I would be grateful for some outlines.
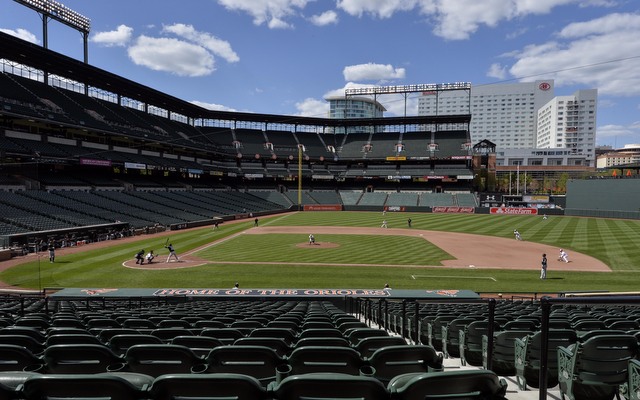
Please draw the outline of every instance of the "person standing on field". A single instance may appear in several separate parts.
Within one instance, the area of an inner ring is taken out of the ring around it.
[[[542,255],[541,266],[541,272],[540,279],[546,279],[547,264],[547,260],[546,253]]]
[[[169,244],[169,245],[165,247],[169,250],[169,254],[167,258],[166,263],[169,263],[172,256],[173,257],[174,257],[176,261],[180,262],[179,261],[179,259],[172,244]]]

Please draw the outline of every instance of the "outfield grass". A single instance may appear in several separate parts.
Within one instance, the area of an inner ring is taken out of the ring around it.
[[[512,238],[514,228],[519,230],[525,240],[543,243],[596,257],[611,267],[613,273],[560,272],[549,269],[547,281],[538,280],[538,271],[386,267],[345,267],[329,265],[303,265],[295,263],[350,263],[420,265],[439,265],[442,260],[450,258],[448,254],[425,241],[414,237],[390,237],[359,235],[323,235],[319,240],[340,243],[339,247],[317,251],[295,248],[296,244],[307,240],[299,235],[238,235],[224,242],[204,249],[196,256],[216,261],[262,262],[266,264],[209,264],[194,268],[170,270],[134,270],[121,266],[140,248],[162,249],[166,238],[150,236],[135,244],[125,244],[114,241],[113,246],[70,255],[58,256],[55,264],[48,263],[47,258],[12,268],[0,273],[0,280],[12,285],[28,288],[57,287],[194,287],[227,288],[237,281],[245,288],[379,288],[387,282],[394,288],[413,289],[466,289],[484,292],[553,292],[575,290],[605,290],[620,291],[637,290],[639,286],[640,255],[636,243],[640,233],[639,221],[567,217],[551,217],[547,220],[533,216],[462,215],[407,213],[387,213],[384,217],[378,212],[305,212],[261,218],[261,226],[353,226],[378,227],[384,218],[391,228],[406,228],[406,219],[411,217],[414,229],[461,232]],[[252,220],[235,224],[223,224],[218,232],[207,228],[177,233],[170,237],[179,254],[225,237],[229,237],[252,227]]]

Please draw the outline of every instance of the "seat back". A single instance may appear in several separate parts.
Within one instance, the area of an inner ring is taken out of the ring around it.
[[[531,334],[531,331],[523,330],[510,330],[508,331],[502,331],[494,333],[494,346],[492,352],[486,347],[488,343],[483,341],[483,364],[488,366],[488,358],[492,357],[492,366],[491,370],[502,376],[516,376],[515,361],[515,338],[523,338]]]
[[[505,398],[507,383],[493,372],[486,370],[460,370],[458,371],[437,372],[425,374],[406,374],[396,377],[389,383],[388,388],[393,398],[400,400],[421,400],[434,398],[458,399],[471,400],[476,399],[480,400],[491,399],[496,400]]]
[[[200,336],[177,336],[171,340],[170,344],[185,346],[189,348],[197,355],[202,358],[206,357],[211,350],[216,347],[224,344],[218,339],[212,337]]]
[[[173,339],[178,336],[190,336],[194,335],[194,332],[186,328],[178,327],[168,327],[164,328],[158,328],[151,331],[150,334],[159,338],[165,343],[169,343]]]
[[[298,340],[293,348],[309,346],[332,346],[349,347],[351,346],[349,342],[346,338],[340,337],[306,337]]]
[[[57,398],[72,399],[98,399],[102,400],[106,399],[117,400],[135,400],[141,398],[141,392],[138,388],[128,381],[120,377],[107,374],[101,374],[89,375],[85,374],[63,375],[53,374],[51,375],[37,375],[30,377],[24,382],[23,391],[24,397],[28,400],[37,400]]]
[[[287,361],[292,375],[322,372],[340,373],[351,375],[358,375],[364,363],[359,353],[354,349],[349,347],[335,346],[306,346],[295,348],[291,353]]]
[[[387,383],[396,376],[407,373],[413,373],[417,372],[422,373],[438,371],[442,371],[443,367],[443,358],[442,354],[438,354],[433,347],[425,345],[406,345],[400,345],[383,347],[375,351],[368,360],[369,364],[374,370],[374,376],[382,382]]]
[[[594,337],[581,344],[576,348],[577,356],[574,372],[581,380],[587,380],[593,382],[600,382],[606,384],[621,384],[626,380],[628,364],[628,361],[637,357],[638,353],[638,343],[634,336],[628,335],[603,335]]]
[[[85,374],[106,372],[114,370],[120,370],[124,365],[124,360],[104,345],[88,344],[60,344],[48,346],[43,353],[43,359],[48,373],[57,374]]]
[[[134,345],[141,344],[163,344],[162,340],[155,336],[146,334],[123,334],[119,335],[115,335],[109,340],[108,345],[115,353],[120,355],[124,355],[128,349]]]
[[[88,334],[57,334],[48,336],[46,342],[46,346],[49,346],[59,344],[96,344],[100,345],[102,344],[99,339],[95,336],[87,333]]]
[[[45,343],[46,337],[42,331],[32,327],[18,327],[11,326],[5,327],[0,329],[0,335],[20,335],[29,336],[33,338],[40,343]]]
[[[407,344],[406,340],[401,337],[397,336],[388,336],[386,337],[383,336],[379,337],[370,337],[361,339],[355,347],[356,350],[360,353],[362,358],[368,358],[377,350],[383,347],[392,346],[405,345]]]
[[[227,399],[232,398],[238,400],[259,400],[267,398],[267,393],[258,380],[250,376],[240,374],[219,373],[215,374],[171,374],[163,375],[155,379],[149,391],[150,395],[149,397],[155,400],[194,399]]]
[[[266,327],[264,328],[257,328],[251,331],[249,337],[279,338],[285,341],[289,345],[296,341],[296,336],[294,332],[290,329],[286,328],[274,328]]]
[[[197,356],[192,350],[185,346],[170,344],[138,344],[130,347],[126,352],[124,357],[128,367],[131,371],[144,374],[155,377],[165,374],[178,373],[190,373],[195,368],[204,363],[203,359]]]
[[[522,339],[515,339],[515,358],[517,382],[519,386],[522,390],[526,390],[527,385],[535,388],[539,388],[539,374],[542,355],[542,331],[537,332]],[[557,353],[557,348],[561,346],[565,347],[577,342],[577,333],[571,329],[551,329],[548,331],[547,360],[547,387],[552,387],[556,386],[558,382]]]
[[[459,352],[463,366],[467,363],[474,366],[483,366],[482,348],[483,336],[487,336],[489,329],[489,321],[474,321],[469,324],[460,332],[459,345]],[[494,331],[497,330],[497,324],[494,324]]]
[[[462,317],[464,318],[457,318],[449,322],[444,326],[442,328],[442,349],[446,357],[460,357],[459,342],[459,332],[464,329],[467,325],[476,320],[475,318]]]
[[[221,340],[224,344],[229,345],[236,341],[236,340],[245,336],[240,330],[232,328],[211,328],[205,329],[200,333],[200,336],[204,336],[213,337]]]
[[[374,378],[369,377],[327,373],[310,374],[296,375],[287,377],[277,384],[273,390],[275,397],[280,400],[289,400],[308,399],[321,400],[325,399],[330,400],[348,399],[373,400],[387,400],[389,397],[387,390],[381,382]]]
[[[357,345],[361,339],[368,337],[385,337],[389,336],[388,332],[382,329],[370,328],[356,328],[348,331],[347,338],[352,345]]]
[[[244,337],[236,340],[232,345],[246,345],[263,346],[268,347],[272,349],[281,357],[287,356],[290,352],[291,348],[284,339],[273,337]]]
[[[34,354],[38,354],[43,351],[45,347],[43,343],[39,342],[31,336],[19,335],[0,335],[0,344],[6,344],[15,345],[23,347],[27,349]]]
[[[206,373],[235,373],[249,375],[259,380],[264,387],[275,380],[277,367],[284,362],[273,349],[263,346],[237,345],[231,346],[220,346],[213,349],[206,358]]]
[[[344,337],[342,332],[336,328],[312,328],[310,329],[306,329],[301,331],[297,339],[300,339],[310,337],[336,337],[340,338]]]
[[[627,382],[629,361],[638,357],[638,342],[634,336],[626,334],[619,335],[604,335],[594,336],[584,342],[578,342],[571,347],[558,347],[558,378],[561,395],[567,395],[571,398],[587,398],[595,400],[610,399],[618,392],[620,386]]]
[[[139,329],[156,329],[156,324],[152,321],[148,319],[138,318],[131,318],[125,319],[122,323],[122,327],[126,328]]]
[[[34,371],[40,369],[42,365],[42,361],[29,350],[23,346],[11,344],[0,344],[0,371]]]

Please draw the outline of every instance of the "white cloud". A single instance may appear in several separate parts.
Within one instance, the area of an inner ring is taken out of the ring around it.
[[[323,118],[328,117],[329,109],[329,103],[325,101],[312,98],[308,98],[304,100],[295,104],[296,109],[298,110],[297,115],[308,117],[318,117]]]
[[[98,32],[94,34],[90,40],[95,43],[109,47],[116,46],[125,46],[130,40],[134,29],[123,24],[121,24],[114,31],[110,31]]]
[[[495,64],[492,64],[487,72],[487,76],[489,77],[496,78],[502,80],[504,80],[507,76],[507,68],[498,63],[493,63]]]
[[[20,28],[14,30],[10,29],[1,29],[0,27],[0,32],[6,33],[7,34],[18,38],[35,44],[39,44],[40,42],[35,35],[27,30]]]
[[[389,64],[384,65],[382,64],[367,63],[358,65],[346,66],[343,71],[344,79],[347,81],[364,81],[368,80],[373,81],[379,81],[397,79],[401,79],[405,77],[405,68],[395,68]]]
[[[286,18],[290,17],[298,13],[298,11],[304,9],[310,0],[218,0],[219,4],[232,11],[241,11],[245,12],[253,17],[253,21],[255,25],[261,25],[266,23],[269,28],[274,29],[290,28],[292,25],[286,22]]]
[[[234,112],[238,111],[238,110],[222,105],[214,103],[210,103],[194,100],[189,102],[193,104],[209,110],[220,111],[225,111]]]
[[[577,85],[598,88],[600,94],[629,96],[640,95],[640,58],[636,58],[640,51],[640,43],[637,39],[640,35],[640,14],[612,14],[589,21],[571,24],[560,31],[556,40],[524,48],[522,51],[512,54],[516,61],[509,69],[510,75],[527,80],[532,80],[542,76],[555,79],[557,85]]]
[[[336,6],[349,14],[355,16],[360,17],[364,14],[368,14],[381,19],[389,18],[398,12],[413,10],[420,2],[416,0],[339,0]]]
[[[624,125],[613,125],[615,124],[601,126],[597,128],[597,139],[598,141],[602,140],[607,143],[611,143],[615,139],[615,143],[640,143],[640,123],[637,122],[626,126]]]
[[[374,85],[367,84],[363,84],[351,82],[347,82],[344,87],[328,91],[323,97],[325,99],[330,97],[341,96],[345,97],[345,93],[346,89],[359,88],[368,88],[373,86]]]
[[[308,19],[315,25],[319,26],[323,26],[331,24],[338,24],[338,14],[332,10],[328,10],[318,15],[314,15]]]
[[[392,17],[395,13],[416,11],[434,24],[433,33],[438,36],[451,40],[460,40],[467,39],[482,26],[495,27],[501,22],[510,20],[532,14],[542,15],[550,13],[555,7],[573,3],[586,7],[610,7],[613,0],[480,0],[370,0],[338,0],[337,7],[350,15],[360,17],[367,15],[383,19]]]
[[[203,76],[212,73],[215,69],[213,56],[204,48],[181,40],[170,38],[154,38],[143,35],[137,38],[134,44],[128,48],[128,55],[135,64],[144,66],[153,70],[169,72],[181,76]]]
[[[197,31],[192,25],[180,24],[175,24],[171,25],[167,25],[163,27],[163,32],[171,33],[193,42],[205,48],[214,54],[223,58],[229,62],[237,62],[240,60],[238,55],[234,52],[229,43],[210,34],[211,33]]]

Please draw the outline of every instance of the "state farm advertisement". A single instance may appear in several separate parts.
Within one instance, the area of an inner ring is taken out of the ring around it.
[[[490,213],[493,214],[516,215],[534,215],[538,214],[538,210],[535,208],[513,207],[490,207]]]

